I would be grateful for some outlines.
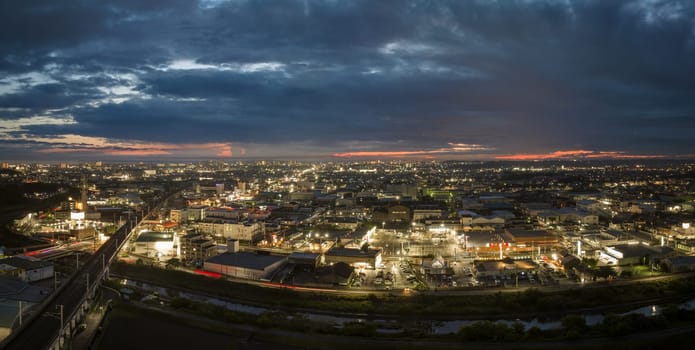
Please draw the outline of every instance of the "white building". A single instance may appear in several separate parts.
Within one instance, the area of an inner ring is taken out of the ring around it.
[[[174,232],[161,232],[145,231],[140,233],[135,242],[133,249],[133,254],[138,255],[143,255],[149,257],[173,256],[175,252],[173,247],[174,245]]]
[[[214,219],[206,219],[205,221],[198,224],[199,231],[202,233],[219,237],[223,237],[229,239],[233,239],[245,241],[250,241],[257,237],[262,236],[265,232],[265,225],[261,222],[240,222],[232,220]]]
[[[14,276],[26,282],[32,282],[49,278],[53,278],[54,274],[54,267],[52,263],[47,261],[43,261],[39,259],[22,256],[16,256],[0,260],[0,274]]]

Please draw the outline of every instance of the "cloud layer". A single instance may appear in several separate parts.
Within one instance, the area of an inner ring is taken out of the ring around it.
[[[548,159],[558,152],[576,152],[563,157],[644,157],[695,154],[695,34],[695,4],[691,1],[570,1],[313,1],[271,0],[137,1],[97,1],[50,0],[5,2],[0,5],[0,151],[3,159],[105,158],[218,158],[241,157],[280,158],[390,157],[466,159]]]

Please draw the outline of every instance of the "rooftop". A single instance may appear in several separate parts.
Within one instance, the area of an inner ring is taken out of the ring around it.
[[[641,257],[653,255],[659,252],[652,247],[641,244],[624,244],[622,245],[617,245],[611,248],[623,254],[623,258],[636,257]]]
[[[319,256],[319,254],[315,253],[294,252],[292,252],[289,257],[290,259],[303,260],[316,260]]]
[[[677,256],[675,257],[671,257],[667,259],[672,265],[690,265],[695,264],[695,256]]]
[[[136,242],[147,242],[168,241],[173,241],[174,235],[170,232],[162,232],[144,231],[137,237]]]
[[[282,256],[261,254],[244,252],[237,252],[235,253],[224,253],[210,258],[204,263],[211,263],[229,266],[240,267],[249,269],[262,270],[269,266],[287,258],[286,256]]]
[[[334,248],[325,253],[325,255],[332,256],[355,257],[366,257],[375,258],[381,253],[381,249],[369,249],[365,251],[361,249],[339,248]]]
[[[551,236],[553,235],[549,232],[545,230],[528,230],[514,229],[510,229],[506,231],[508,232],[515,237],[528,237],[547,236]]]
[[[8,265],[25,270],[29,270],[36,269],[44,267],[52,266],[53,264],[51,262],[34,259],[25,258],[19,257],[9,257],[11,258],[0,259],[0,265],[4,264]]]
[[[47,289],[32,285],[13,277],[5,276],[0,276],[0,300],[4,299],[9,300],[21,300],[21,301],[37,303],[44,299],[47,295],[40,292]]]

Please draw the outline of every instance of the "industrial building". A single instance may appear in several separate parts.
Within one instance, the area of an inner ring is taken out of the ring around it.
[[[204,262],[204,270],[232,277],[256,280],[263,280],[287,261],[287,256],[272,255],[267,252],[260,251],[254,252],[243,252],[239,251],[238,241],[230,239],[228,252],[210,258]]]
[[[170,256],[174,255],[174,234],[171,232],[163,232],[145,231],[140,233],[135,242],[133,249],[133,254],[142,255],[149,257],[153,257]]]
[[[332,263],[343,262],[354,267],[365,268],[374,268],[380,265],[382,260],[381,253],[381,249],[360,249],[338,248],[334,248],[325,253],[325,263],[330,264]]]
[[[292,252],[288,257],[288,262],[295,265],[309,268],[313,270],[319,265],[321,255],[316,253]]]
[[[15,277],[26,282],[32,282],[54,277],[54,267],[53,263],[29,257],[21,256],[16,256],[14,257],[6,258],[0,260],[0,275],[7,275]]]
[[[516,246],[523,247],[529,247],[533,246],[536,247],[543,246],[552,247],[558,243],[558,239],[557,235],[545,230],[531,230],[509,229],[505,229],[504,234],[505,238]]]
[[[180,255],[182,260],[186,262],[191,262],[200,264],[211,257],[217,255],[217,248],[214,241],[211,239],[206,239],[202,234],[196,233],[190,233],[180,238]]]
[[[605,247],[600,253],[600,259],[605,262],[619,266],[636,265],[647,265],[656,260],[667,257],[673,252],[673,249],[666,247],[654,246],[650,246],[642,244],[623,244],[610,247]]]

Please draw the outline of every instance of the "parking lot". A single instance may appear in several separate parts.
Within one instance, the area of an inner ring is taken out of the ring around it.
[[[385,290],[396,289],[412,288],[416,287],[420,278],[417,271],[412,268],[411,264],[404,260],[393,259],[389,259],[378,268],[373,270],[367,269],[360,269],[356,270],[356,279],[352,282],[351,287],[365,289],[381,289]]]
[[[356,271],[356,277],[350,287],[366,290],[385,290],[411,288],[415,289],[423,287],[439,290],[454,289],[460,290],[468,288],[498,288],[535,287],[557,285],[564,281],[568,281],[566,275],[551,265],[543,266],[542,262],[539,262],[536,269],[528,271],[503,273],[495,275],[479,276],[472,259],[463,259],[458,261],[450,262],[448,266],[453,270],[453,274],[439,275],[431,275],[423,274],[421,267],[408,260],[401,260],[397,258],[390,258],[379,268],[373,270],[361,269]]]

